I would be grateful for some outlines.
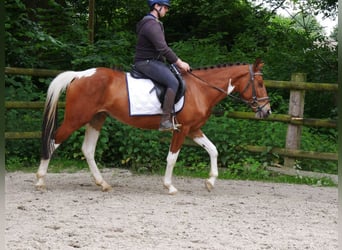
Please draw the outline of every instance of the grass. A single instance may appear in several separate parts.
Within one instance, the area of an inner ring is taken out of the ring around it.
[[[219,169],[219,175],[218,179],[225,180],[247,180],[267,182],[281,183],[294,184],[302,184],[314,186],[337,187],[337,186],[331,179],[326,177],[322,178],[318,178],[299,176],[293,176],[276,173],[266,170],[262,170],[262,174],[258,173],[253,173],[248,170],[242,173],[237,173],[233,170],[225,168],[223,169]],[[203,171],[199,172],[197,171],[189,170],[185,167],[180,168],[174,168],[174,175],[178,176],[182,176],[200,178],[208,178],[209,169],[204,172]]]
[[[52,159],[49,165],[48,172],[55,173],[60,173],[64,172],[69,173],[75,173],[79,171],[88,169],[87,163],[84,161],[74,160],[70,160]],[[27,173],[34,173],[38,170],[39,164],[38,162],[29,162],[31,163],[26,162],[25,164],[17,161],[9,161],[6,165],[6,171],[11,172],[19,171]]]
[[[259,163],[251,161],[244,164],[234,164],[226,168],[219,168],[219,179],[224,180],[248,180],[279,183],[302,184],[315,186],[338,187],[330,178],[318,178],[299,176],[292,176],[276,173],[268,170]],[[57,158],[51,160],[48,170],[51,173],[75,173],[79,171],[89,171],[86,161],[74,160],[64,160]],[[177,163],[174,169],[174,175],[179,176],[195,178],[208,178],[209,172],[209,167],[205,164],[198,164],[195,166],[183,167],[181,163]],[[22,164],[18,161],[13,160],[6,163],[6,170],[9,172],[20,171],[28,173],[34,173],[38,170],[39,162],[34,162]],[[164,175],[165,171],[164,167],[157,169],[158,170],[144,167],[130,167],[129,169],[136,174],[151,174]],[[105,167],[98,163],[100,169]]]

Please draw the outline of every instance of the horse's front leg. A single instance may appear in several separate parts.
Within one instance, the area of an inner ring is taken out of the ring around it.
[[[176,163],[180,151],[179,149],[176,153],[172,153],[172,151],[170,150],[167,157],[167,163],[166,170],[164,178],[164,187],[166,187],[167,188],[169,192],[167,193],[174,195],[172,194],[176,194],[178,191],[172,184],[172,177],[173,169]]]
[[[207,179],[205,183],[208,190],[209,191],[211,191],[214,187],[217,176],[218,178],[218,173],[217,162],[218,152],[215,145],[202,133],[200,136],[197,136],[193,138],[194,142],[195,142],[207,151],[210,157],[210,159],[211,167],[209,176],[210,175],[209,179]]]
[[[172,178],[173,170],[177,160],[181,147],[183,143],[188,130],[183,126],[181,130],[182,131],[173,132],[173,134],[172,139],[167,158],[167,163],[166,170],[164,178],[164,187],[166,187],[167,188],[169,192],[168,193],[173,195],[177,193],[178,191],[172,184]]]

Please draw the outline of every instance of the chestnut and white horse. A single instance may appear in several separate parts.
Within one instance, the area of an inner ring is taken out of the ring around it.
[[[86,125],[86,130],[82,150],[97,185],[101,186],[103,191],[111,189],[110,185],[104,180],[97,166],[94,156],[98,138],[106,117],[109,116],[134,127],[145,129],[159,129],[161,114],[132,115],[127,84],[127,73],[107,68],[94,68],[79,72],[67,71],[60,74],[51,82],[48,91],[45,107],[42,134],[42,155],[40,165],[38,170],[36,188],[45,188],[45,177],[52,154],[58,147],[65,140],[75,131]],[[185,137],[189,137],[207,151],[210,157],[210,172],[209,177],[206,181],[206,186],[209,191],[214,187],[218,173],[217,162],[218,152],[214,144],[206,137],[201,128],[209,118],[213,107],[224,98],[234,92],[238,92],[241,100],[249,105],[260,119],[267,117],[271,111],[266,89],[264,85],[261,71],[263,64],[261,60],[257,59],[254,64],[219,65],[207,68],[202,68],[183,73],[182,77],[186,83],[186,89],[183,100],[184,104],[176,116],[177,122],[182,125],[178,131],[174,131],[168,153],[164,184],[170,194],[175,194],[177,190],[172,183],[172,173]],[[57,127],[57,104],[61,93],[66,90],[66,102],[64,119],[61,125]]]

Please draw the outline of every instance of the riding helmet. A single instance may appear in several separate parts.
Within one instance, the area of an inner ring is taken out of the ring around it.
[[[168,0],[148,0],[147,3],[150,8],[152,8],[154,5],[155,4],[163,5],[169,7],[170,7],[170,1]]]

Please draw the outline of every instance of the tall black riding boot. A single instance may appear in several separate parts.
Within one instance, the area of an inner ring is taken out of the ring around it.
[[[170,88],[168,88],[165,95],[163,106],[162,108],[163,112],[159,129],[159,131],[168,131],[178,129],[178,127],[181,125],[179,124],[174,124],[172,120],[171,114],[173,110],[175,98],[175,92]]]

